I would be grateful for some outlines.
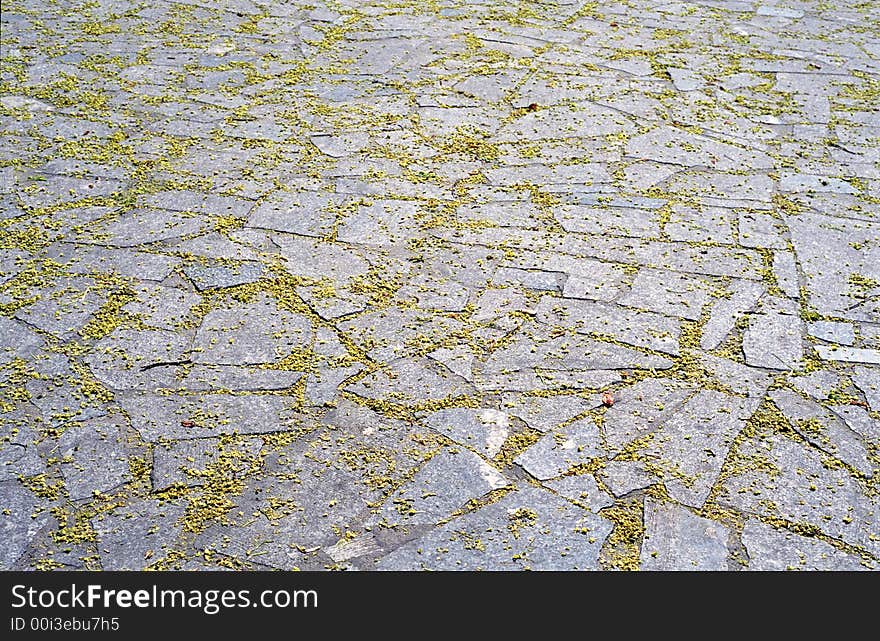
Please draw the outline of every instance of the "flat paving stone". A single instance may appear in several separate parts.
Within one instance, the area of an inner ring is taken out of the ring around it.
[[[688,510],[672,503],[663,503],[647,498],[644,507],[644,522],[645,532],[641,552],[641,570],[685,571],[704,570],[719,571],[728,569],[728,529],[718,523],[695,515]]]
[[[534,488],[523,488],[509,494],[500,501],[459,518],[396,550],[381,559],[375,567],[384,570],[416,570],[423,569],[446,570],[507,569],[597,569],[600,547],[612,529],[611,523],[545,491]]]
[[[753,571],[808,571],[812,570],[835,571],[857,571],[875,568],[875,564],[863,561],[860,557],[846,553],[819,539],[806,537],[767,525],[755,519],[750,519],[743,528],[742,540],[749,557],[747,569]]]

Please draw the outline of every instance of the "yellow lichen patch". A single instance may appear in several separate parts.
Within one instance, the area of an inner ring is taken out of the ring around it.
[[[487,141],[488,135],[484,132],[463,126],[459,126],[453,133],[440,140],[431,140],[432,145],[445,154],[458,155],[473,159],[489,162],[497,160],[502,154],[497,146]]]
[[[643,512],[643,502],[641,498],[621,499],[615,505],[600,510],[600,515],[614,523],[614,528],[602,548],[600,555],[600,563],[604,568],[628,571],[636,571],[640,569],[640,550],[644,535]]]
[[[80,335],[88,339],[98,340],[108,335],[132,319],[122,308],[137,298],[137,293],[128,286],[122,286],[110,293],[105,303],[97,311],[89,322],[80,331]]]
[[[55,542],[61,544],[73,544],[89,543],[97,541],[97,535],[90,521],[91,515],[84,511],[73,512],[66,508],[53,508],[52,513],[59,523],[59,528],[49,534]]]
[[[19,481],[33,493],[36,497],[52,500],[57,500],[65,490],[63,482],[59,479],[50,481],[45,473],[41,473],[33,476],[20,476]]]
[[[504,442],[499,452],[493,459],[493,463],[500,467],[508,467],[513,464],[514,459],[539,440],[543,436],[541,432],[532,428],[526,427],[520,431],[510,435]]]

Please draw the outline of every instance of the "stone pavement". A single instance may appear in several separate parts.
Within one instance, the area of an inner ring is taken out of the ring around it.
[[[0,66],[0,412],[0,567],[23,569],[865,569],[880,567],[880,19],[864,0],[551,1],[371,0],[268,2],[3,0]]]

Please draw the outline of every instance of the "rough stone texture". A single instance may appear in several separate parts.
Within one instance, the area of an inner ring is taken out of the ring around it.
[[[610,522],[545,491],[529,487],[513,492],[496,503],[461,517],[398,549],[383,558],[376,567],[380,569],[397,570],[431,569],[436,570],[516,569],[597,569],[601,545],[612,529]]]
[[[755,315],[743,337],[743,349],[747,363],[753,366],[779,370],[796,369],[803,356],[801,325],[800,320],[795,316],[774,312]]]
[[[855,571],[870,569],[876,569],[876,564],[869,561],[863,561],[860,557],[842,552],[826,542],[813,538],[804,537],[784,530],[778,530],[755,519],[750,519],[743,528],[742,540],[749,557],[748,569],[754,571],[792,571],[796,570]]]
[[[463,445],[483,453],[486,457],[491,458],[497,455],[508,436],[510,432],[510,424],[508,415],[503,412],[489,408],[477,410],[468,408],[453,408],[435,412],[425,417],[425,424],[440,433]]]
[[[727,528],[713,521],[695,515],[686,509],[671,503],[663,503],[647,498],[644,507],[644,521],[645,533],[641,553],[642,568],[648,570],[682,571],[705,570],[719,571],[728,569],[728,554],[727,542],[729,534]]]
[[[573,466],[586,463],[600,454],[599,431],[592,418],[583,418],[565,427],[552,431],[544,436],[536,443],[515,459],[515,463],[521,466],[528,472],[539,480],[544,480],[558,476]]]
[[[477,455],[465,450],[452,451],[443,450],[422,467],[407,485],[391,495],[384,505],[377,518],[386,525],[432,525],[466,504],[470,500],[478,499],[492,490],[497,490],[509,485],[509,481]]]
[[[262,2],[20,2],[3,3],[0,84],[0,411],[0,569],[612,569],[773,567],[847,568],[879,561],[875,457],[880,431],[880,188],[876,94],[878,70],[871,3],[809,0],[795,3],[509,2]],[[636,537],[644,513],[650,539]]]

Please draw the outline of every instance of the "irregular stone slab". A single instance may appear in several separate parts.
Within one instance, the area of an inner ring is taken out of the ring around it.
[[[38,510],[40,506],[47,502],[36,497],[16,479],[0,483],[0,499],[4,508],[0,512],[0,568],[10,571],[27,549],[29,544],[37,534],[41,530],[49,523],[51,518],[48,512]]]
[[[708,284],[697,277],[659,270],[643,269],[637,275],[628,294],[618,300],[620,304],[672,316],[678,316],[692,321],[700,318],[702,309],[710,294]]]
[[[754,408],[755,402],[709,390],[702,390],[684,404],[653,433],[653,437],[644,449],[644,455],[651,465],[647,470],[661,477],[671,498],[683,504],[696,508],[702,507],[718,477],[733,441],[744,427]]]
[[[772,271],[778,285],[785,295],[791,298],[799,298],[800,294],[800,282],[797,269],[797,265],[795,257],[793,253],[789,251],[776,251],[773,255]]]
[[[545,396],[524,396],[504,395],[503,406],[510,414],[523,420],[528,426],[545,433],[578,416],[592,409],[601,405],[601,400],[597,398],[589,400],[578,396],[563,395]]]
[[[468,346],[464,345],[458,345],[449,349],[444,347],[428,353],[428,356],[440,363],[455,374],[469,381],[473,381],[473,372],[474,354]]]
[[[561,477],[556,479],[544,481],[542,485],[553,490],[558,494],[578,504],[586,507],[592,512],[596,513],[603,508],[613,505],[614,501],[609,495],[601,491],[593,476],[581,474]]]
[[[604,431],[607,444],[611,451],[615,453],[629,443],[654,431],[664,422],[678,411],[682,403],[696,391],[695,387],[677,380],[660,378],[647,378],[614,394],[616,403],[605,412]]]
[[[674,241],[717,242],[729,244],[734,244],[733,224],[734,220],[729,210],[722,208],[702,208],[698,209],[678,204],[671,206],[671,211],[668,222],[664,225],[663,230],[668,237]],[[672,167],[666,167],[668,172]]]
[[[661,232],[656,212],[650,209],[630,207],[594,207],[578,205],[564,205],[554,209],[554,215],[565,231],[572,232],[598,234],[608,234],[635,237],[659,237]]]
[[[318,242],[310,239],[284,235],[276,235],[271,238],[281,248],[281,255],[285,259],[287,270],[294,275],[317,279],[328,278],[335,282],[347,284],[355,277],[366,273],[369,267],[368,262],[344,246],[339,244]]]
[[[600,473],[603,479],[609,487],[615,497],[622,497],[635,490],[641,490],[656,484],[659,480],[655,475],[645,471],[640,462],[636,461],[618,461],[614,460],[607,463]]]
[[[552,165],[541,163],[533,163],[525,166],[503,166],[487,170],[485,174],[489,184],[499,187],[515,187],[525,184],[539,184],[544,192],[569,192],[572,185],[592,185],[611,182],[611,177],[606,166],[600,163],[583,163],[576,166]]]
[[[153,327],[170,330],[175,328],[190,312],[197,303],[202,300],[201,296],[178,288],[152,285],[147,284],[136,288],[137,298],[123,307],[123,311],[140,317],[143,322]]]
[[[880,350],[820,345],[815,345],[814,347],[819,358],[823,360],[839,362],[858,363],[865,363],[869,364],[880,365]]]
[[[880,305],[875,296],[870,296],[857,284],[880,280],[880,246],[876,246],[873,241],[880,235],[880,223],[811,213],[804,213],[786,218],[791,232],[791,237],[804,277],[804,284],[809,295],[809,302],[819,313],[846,319],[871,322],[880,315]]]
[[[565,427],[559,428],[547,434],[513,460],[538,480],[545,480],[558,476],[573,466],[588,463],[594,458],[602,454],[599,430],[592,418],[583,418]]]
[[[788,246],[786,240],[782,234],[784,226],[781,220],[761,211],[747,210],[739,213],[738,227],[740,244],[745,247],[784,249]]]
[[[867,410],[861,407],[850,405],[834,405],[830,408],[834,414],[843,420],[850,429],[861,436],[865,440],[875,440],[880,439],[880,420],[875,419],[870,416]]]
[[[175,368],[177,363],[187,360],[186,353],[190,346],[190,339],[187,334],[166,330],[143,330],[117,329],[96,343],[92,351],[84,359],[94,375],[101,383],[114,390],[139,389],[154,389],[161,386],[174,386],[176,373]]]
[[[147,499],[118,508],[111,512],[103,512],[91,520],[98,537],[97,547],[102,569],[110,571],[115,570],[143,570],[151,564],[162,559],[174,549],[175,543],[181,532],[180,522],[184,514],[184,506]]]
[[[758,439],[749,439],[739,447],[738,454],[747,464],[724,480],[717,500],[723,505],[729,505],[743,511],[764,516],[784,519],[793,523],[814,527],[832,537],[863,547],[876,556],[880,550],[880,541],[876,540],[874,525],[880,516],[880,505],[873,499],[867,497],[857,481],[844,469],[830,469],[824,465],[820,452],[778,435],[771,435]]]
[[[140,452],[128,445],[130,434],[119,420],[101,418],[73,424],[64,431],[53,450],[53,455],[62,459],[61,472],[69,497],[73,501],[93,498],[95,493],[107,493],[133,480],[130,470],[129,458],[139,453],[143,456],[144,452]]]
[[[333,209],[342,199],[336,195],[310,192],[293,192],[276,191],[251,210],[246,227],[264,229],[306,236],[323,237],[331,230],[336,217]]]
[[[701,364],[723,385],[736,394],[743,394],[750,399],[749,407],[755,410],[771,382],[771,376],[765,371],[738,363],[734,361],[709,354],[699,354]]]
[[[840,378],[834,371],[818,370],[802,376],[789,376],[788,380],[798,389],[814,398],[822,400],[827,399],[831,391],[840,385]]]
[[[370,206],[361,206],[353,213],[345,217],[337,227],[337,240],[346,243],[386,246],[398,245],[407,239],[413,237],[417,228],[415,217],[417,210],[415,204],[407,201],[382,200],[373,202]]]
[[[634,129],[632,123],[617,112],[589,103],[580,103],[573,108],[565,107],[556,107],[527,113],[501,128],[498,134],[499,139],[503,141],[567,138],[600,136],[615,133],[626,134]]]
[[[5,364],[17,358],[26,356],[43,344],[43,339],[35,332],[27,328],[24,324],[5,317],[0,316],[0,344],[2,348],[0,352],[0,364]]]
[[[533,570],[598,569],[598,557],[602,545],[612,529],[611,522],[581,509],[547,491],[525,486],[497,502],[456,519],[401,547],[381,559],[375,567],[381,570],[407,570],[430,569],[437,570],[518,569],[529,568]]]
[[[286,430],[287,426],[288,407],[293,405],[293,401],[282,396],[250,395],[233,396],[225,394],[203,394],[187,396],[157,396],[146,394],[125,394],[116,400],[129,416],[132,425],[146,441],[155,442],[165,439],[190,439],[236,433],[245,434],[256,434]]]
[[[412,479],[387,499],[376,520],[384,525],[434,525],[439,521],[452,515],[455,510],[463,507],[470,500],[479,498],[491,491],[509,486],[510,482],[494,468],[477,455],[465,450],[451,451],[445,448],[424,465]]]
[[[226,265],[194,264],[184,268],[184,272],[193,282],[197,290],[202,291],[214,288],[226,288],[258,281],[264,274],[264,269],[262,263],[250,262],[245,262],[234,266]]]
[[[783,413],[796,431],[808,441],[820,449],[857,469],[866,475],[871,477],[874,465],[869,461],[866,448],[857,435],[850,430],[829,410],[816,403],[805,399],[790,390],[778,389],[769,393],[769,397]]]
[[[620,380],[619,373],[606,370],[548,370],[542,369],[534,370],[526,369],[497,374],[482,375],[473,377],[475,387],[481,391],[523,392],[539,390],[564,390],[569,391],[573,389],[591,390],[606,387]]]
[[[194,365],[189,368],[186,377],[181,381],[180,386],[189,390],[208,391],[221,391],[225,390],[246,391],[275,390],[289,389],[305,374],[297,371],[267,369],[256,367],[244,367],[220,365]]]
[[[436,278],[429,276],[418,276],[412,278],[402,287],[398,290],[397,295],[400,299],[414,298],[420,308],[445,311],[464,311],[470,296],[470,289],[444,278]]]
[[[213,554],[232,558],[250,568],[259,569],[298,570],[300,565],[308,556],[296,544],[290,541],[282,526],[258,512],[253,517],[244,522],[227,525],[213,525],[196,537],[196,543],[200,548]]]
[[[470,317],[471,321],[480,323],[494,320],[511,312],[534,312],[534,306],[528,302],[522,293],[512,288],[501,288],[497,289],[485,289],[474,302],[474,310]]]
[[[649,132],[629,139],[626,148],[626,153],[629,157],[693,167],[697,166],[712,167],[720,171],[730,171],[744,168],[757,169],[770,169],[773,165],[772,158],[761,152],[742,149],[698,135],[686,133],[680,130],[665,126],[659,126]]]
[[[391,308],[359,315],[354,318],[337,323],[337,327],[346,334],[349,339],[364,346],[371,358],[380,361],[385,361],[410,354],[425,344],[442,344],[451,336],[460,335],[465,326],[461,321],[438,314],[427,314],[421,310]]]
[[[880,411],[880,369],[862,366],[854,368],[852,378],[854,383],[864,394],[872,411]]]
[[[510,431],[509,419],[506,413],[493,409],[450,408],[438,411],[428,415],[424,420],[426,425],[459,443],[483,453],[487,458],[491,458],[498,454]]]
[[[65,338],[84,326],[92,316],[105,302],[107,296],[100,291],[91,278],[65,278],[61,284],[41,291],[39,299],[35,303],[19,310],[14,317],[30,325],[59,337]]]
[[[722,571],[728,569],[728,554],[727,543],[729,532],[722,524],[694,515],[688,510],[672,503],[663,503],[647,497],[644,506],[644,521],[645,533],[641,551],[641,570],[687,571],[700,570]]]
[[[171,211],[156,209],[138,209],[90,228],[89,234],[83,242],[121,247],[133,247],[203,233],[211,228],[210,222],[201,216],[185,215]]]
[[[253,206],[251,201],[233,197],[216,195],[211,193],[202,193],[189,190],[174,190],[145,195],[140,198],[140,204],[173,211],[185,211],[216,216],[223,216],[244,217]]]
[[[351,366],[338,368],[323,366],[318,367],[317,372],[309,373],[306,385],[306,397],[312,405],[319,405],[329,403],[334,400],[345,381],[364,369],[363,365],[358,363]]]
[[[852,345],[855,339],[855,333],[852,324],[829,321],[817,321],[809,324],[808,329],[809,334],[826,341],[833,342],[844,345]]]
[[[437,400],[465,395],[472,392],[473,388],[463,379],[447,371],[442,371],[423,359],[400,359],[389,363],[389,372],[379,370],[344,389],[365,398],[382,399],[392,402],[414,404],[428,400]]]
[[[211,310],[204,318],[193,342],[191,357],[194,362],[223,365],[247,365],[276,362],[294,350],[309,346],[313,340],[314,334],[310,321],[304,316],[290,312],[280,307],[269,296],[262,296],[251,303],[234,305],[230,307]]]
[[[798,369],[803,356],[800,318],[792,315],[771,312],[753,315],[749,325],[743,336],[743,350],[747,364],[754,366],[780,370]]]
[[[192,239],[183,241],[172,246],[171,251],[193,256],[211,259],[245,261],[260,261],[259,253],[243,244],[232,241],[223,234],[213,232]]]
[[[74,274],[114,273],[120,276],[159,282],[168,277],[176,266],[181,263],[181,259],[160,254],[134,251],[126,249],[113,249],[95,248],[87,249],[77,246],[67,244],[51,248],[48,253],[52,259],[62,263],[67,271]]]
[[[700,342],[700,347],[705,350],[715,349],[720,344],[733,328],[739,317],[752,310],[765,291],[763,285],[755,281],[739,280],[733,286],[729,297],[720,299],[712,305],[709,315],[709,319],[703,327]]]
[[[575,328],[578,333],[597,335],[608,335],[615,339],[634,346],[646,348],[673,355],[678,355],[678,339],[680,328],[678,321],[652,312],[635,312],[611,303],[563,299],[543,296],[536,310],[536,317],[540,322],[550,325],[560,324]]]
[[[876,564],[869,563],[856,556],[848,554],[819,539],[806,537],[767,525],[756,519],[749,519],[743,528],[742,540],[749,557],[747,569],[753,571],[858,571],[873,568]]]
[[[689,91],[693,91],[704,86],[704,82],[700,76],[687,69],[670,67],[666,71],[669,73],[674,85],[677,90],[685,92]]]
[[[3,424],[0,430],[0,483],[7,481],[17,481],[20,476],[31,476],[36,475],[44,471],[46,466],[38,451],[37,442],[38,434],[28,427],[36,423],[36,410],[27,406],[3,413]]]

